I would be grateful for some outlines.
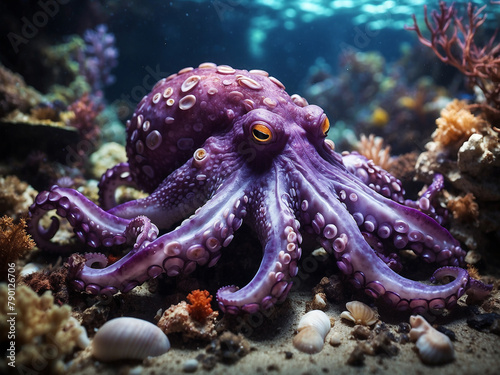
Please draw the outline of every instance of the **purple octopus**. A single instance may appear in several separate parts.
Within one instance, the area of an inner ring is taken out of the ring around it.
[[[400,181],[361,155],[335,153],[333,143],[326,138],[330,123],[323,110],[297,95],[288,96],[282,83],[262,70],[237,70],[228,66],[203,63],[197,68],[186,68],[158,82],[149,94],[142,99],[127,126],[127,153],[129,162],[117,165],[103,175],[100,184],[100,208],[74,189],[56,186],[39,194],[31,209],[30,231],[41,248],[57,248],[51,240],[60,226],[56,217],[46,230],[39,225],[40,218],[50,209],[67,219],[80,239],[93,248],[129,244],[132,248],[122,259],[106,267],[107,258],[100,253],[74,254],[68,260],[72,282],[78,290],[107,295],[129,291],[149,279],[165,273],[169,276],[191,273],[198,266],[214,267],[243,221],[254,230],[263,247],[263,258],[256,276],[245,287],[227,286],[218,290],[217,299],[220,309],[226,313],[254,312],[269,308],[286,297],[296,276],[301,255],[302,231],[315,235],[318,241],[336,260],[336,264],[350,282],[375,298],[381,298],[397,310],[410,310],[414,312],[435,311],[452,308],[465,291],[486,294],[491,288],[470,277],[467,271],[457,266],[463,263],[465,253],[454,238],[436,221],[440,218],[431,202],[443,184],[440,175],[417,202],[404,200]],[[411,249],[426,261],[442,265],[434,274],[432,279],[455,278],[445,285],[428,285],[407,279],[398,274],[402,266],[397,254],[399,249]],[[120,185],[134,186],[151,194],[147,197],[117,205],[114,192]],[[168,231],[159,237],[159,228]]]

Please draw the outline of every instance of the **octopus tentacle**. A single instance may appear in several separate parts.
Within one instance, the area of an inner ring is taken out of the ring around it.
[[[108,246],[119,245],[127,242],[127,230],[130,220],[117,217],[108,213],[100,208],[76,190],[60,187],[54,184],[49,191],[45,191],[39,194],[30,208],[30,215],[29,230],[38,246],[48,250],[57,251],[63,251],[67,248],[55,244],[50,241],[56,233],[59,227],[59,219],[55,217],[51,218],[52,222],[50,226],[47,230],[43,229],[38,223],[47,211],[55,210],[58,215],[67,219],[70,224],[74,229],[75,234],[84,242],[93,247],[97,247],[101,245]]]
[[[418,209],[434,219],[441,225],[445,219],[447,214],[446,210],[441,207],[439,207],[439,203],[437,201],[437,196],[442,189],[444,185],[444,177],[440,174],[435,174],[433,181],[428,187],[422,194],[417,201],[407,200],[406,199],[404,203],[406,206]]]
[[[411,310],[417,313],[429,310],[439,310],[453,307],[458,299],[470,285],[470,277],[466,271],[457,267],[447,267],[446,271],[456,278],[448,284],[436,286],[424,284],[404,278],[389,268],[377,255],[362,237],[355,220],[351,217],[342,217],[337,213],[342,212],[342,204],[336,197],[324,198],[311,187],[311,192],[303,204],[304,210],[303,217],[313,218],[310,223],[320,237],[320,241],[327,251],[335,255],[339,269],[350,278],[351,283],[358,288],[363,288],[367,294],[375,298],[382,298],[398,310]],[[307,181],[303,180],[302,185],[310,185]],[[435,276],[440,276],[439,271]]]
[[[363,183],[378,193],[399,203],[403,203],[405,191],[404,190],[401,181],[374,163],[373,160],[369,160],[356,152],[353,152],[342,156],[343,161],[348,171],[359,178]]]
[[[240,227],[247,212],[247,206],[248,198],[236,184],[230,186],[223,188],[210,200],[193,215],[182,222],[180,226],[158,238],[153,242],[133,249],[121,259],[109,266],[101,269],[91,268],[86,265],[87,255],[84,261],[77,256],[70,258],[70,272],[74,280],[73,284],[76,289],[94,294],[114,294],[119,291],[127,292],[149,279],[165,273],[169,276],[175,276],[181,273],[187,274],[195,270],[197,265],[215,266],[221,255],[221,248],[229,245],[233,237],[233,233]]]
[[[268,309],[278,302],[285,299],[292,285],[291,279],[298,273],[297,263],[301,254],[300,246],[302,239],[299,231],[299,224],[296,220],[290,207],[290,197],[280,185],[262,187],[255,193],[249,192],[249,211],[252,215],[251,220],[263,246],[264,255],[258,271],[254,277],[247,285],[240,289],[234,285],[219,289],[217,299],[220,309],[225,312],[235,314],[242,312],[254,313],[261,309]],[[281,174],[280,179],[284,178]]]
[[[202,206],[214,195],[221,184],[222,179],[229,183],[238,177],[238,173],[241,163],[236,160],[227,161],[229,154],[220,145],[220,141],[211,137],[201,148],[197,149],[191,158],[187,160],[184,164],[168,176],[164,180],[152,194],[145,198],[124,203],[109,210],[110,214],[125,218],[131,218],[141,215],[147,215],[158,227],[166,229],[193,213],[197,208]],[[234,175],[229,177],[230,173]]]
[[[441,265],[452,265],[457,266],[463,262],[465,255],[459,244],[446,229],[440,226],[431,218],[412,208],[406,207],[382,197],[369,194],[359,189],[355,190],[349,186],[338,184],[336,188],[339,199],[345,204],[359,227],[364,231],[375,234],[384,244],[386,249],[399,249],[410,248],[427,262],[436,262]],[[385,208],[381,210],[381,202]]]
[[[98,185],[99,191],[99,204],[105,211],[117,205],[115,194],[116,194],[116,189],[120,186],[124,186],[137,187],[137,185],[132,178],[128,163],[120,163],[106,171],[102,176]]]

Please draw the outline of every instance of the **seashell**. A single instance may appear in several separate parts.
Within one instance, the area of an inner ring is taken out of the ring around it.
[[[170,343],[167,337],[160,328],[149,322],[140,319],[128,317],[119,317],[111,320],[107,322],[98,330],[92,342],[92,355],[97,359],[103,361],[111,361],[123,359],[131,359],[142,360],[149,356],[156,356],[166,353],[170,348]]]
[[[376,323],[378,319],[378,314],[371,308],[367,305],[359,301],[351,301],[346,304],[347,311],[341,313],[340,317],[351,321],[357,324],[361,325],[370,326]]]
[[[421,315],[410,316],[410,323],[412,327],[409,334],[412,341],[416,341],[416,346],[418,350],[419,356],[424,363],[431,365],[445,364],[454,360],[455,354],[453,345],[449,337],[433,328]]]
[[[28,263],[21,269],[20,273],[20,276],[26,276],[35,272],[37,272],[43,269],[45,267],[41,264],[37,263],[30,262],[32,263]]]
[[[297,330],[300,332],[294,337],[293,342],[294,347],[300,351],[311,354],[317,353],[321,351],[323,347],[325,338],[331,327],[331,323],[329,318],[322,310],[311,310],[300,319]]]

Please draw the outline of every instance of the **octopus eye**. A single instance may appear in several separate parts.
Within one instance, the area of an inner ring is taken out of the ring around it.
[[[252,126],[251,132],[254,139],[255,140],[260,143],[265,143],[271,140],[272,138],[272,133],[270,129],[265,125],[259,123]]]
[[[321,131],[324,136],[326,136],[330,128],[330,123],[328,117],[324,116],[324,118],[321,124]]]

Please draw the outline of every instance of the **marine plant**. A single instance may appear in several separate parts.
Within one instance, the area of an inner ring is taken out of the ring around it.
[[[118,51],[115,46],[115,38],[113,34],[109,33],[106,25],[102,24],[96,27],[95,30],[90,29],[85,31],[84,36],[85,46],[78,51],[77,60],[80,65],[80,73],[84,76],[91,87],[93,94],[96,94],[106,86],[115,82],[115,78],[111,73],[112,68],[116,67],[118,63]]]
[[[479,105],[485,112],[490,119],[500,117],[500,45],[496,39],[496,31],[488,42],[481,46],[476,43],[478,30],[484,23],[487,15],[482,13],[486,5],[479,8],[469,2],[467,6],[467,16],[465,21],[458,14],[454,4],[448,5],[444,2],[439,1],[439,10],[433,10],[429,17],[426,6],[424,4],[424,18],[426,26],[430,33],[430,37],[426,39],[417,23],[415,14],[412,16],[414,22],[412,26],[405,26],[406,30],[416,31],[420,43],[432,49],[438,58],[445,63],[455,67],[467,77],[471,87],[478,87],[484,95],[485,102]]]
[[[0,217],[0,269],[1,273],[0,277],[0,281],[5,281],[7,276],[8,263],[14,263],[35,246],[35,244],[30,235],[26,233],[26,222],[24,219],[20,219],[19,223],[15,225],[13,218],[6,216]]]

